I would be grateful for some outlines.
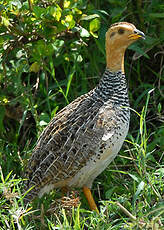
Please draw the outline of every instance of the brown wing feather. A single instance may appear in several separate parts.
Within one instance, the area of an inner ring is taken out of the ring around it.
[[[67,106],[56,115],[45,129],[41,135],[34,150],[31,158],[28,165],[26,173],[26,178],[28,178],[26,185],[26,190],[35,184],[35,188],[30,192],[29,197],[32,198],[36,196],[40,190],[42,188],[51,181],[54,183],[71,178],[80,170],[95,153],[96,148],[99,146],[103,135],[103,130],[101,125],[97,126],[98,113],[101,106],[102,106],[102,102],[98,100],[94,101],[90,95],[93,91],[80,97]]]

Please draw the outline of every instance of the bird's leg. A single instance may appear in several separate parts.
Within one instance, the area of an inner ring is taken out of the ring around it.
[[[84,186],[83,189],[84,194],[87,200],[91,210],[95,210],[98,214],[99,212],[97,206],[92,195],[91,191],[88,187]]]

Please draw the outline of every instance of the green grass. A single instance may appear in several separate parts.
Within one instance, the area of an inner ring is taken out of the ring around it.
[[[68,7],[64,8],[63,1],[38,1],[33,1],[33,9],[29,9],[28,5],[29,1],[19,1],[0,1],[1,20],[0,31],[0,176],[0,230],[33,229],[101,229],[127,230],[148,229],[156,230],[164,228],[164,111],[163,43],[164,39],[163,28],[163,1],[129,1],[125,0],[113,1],[109,0],[101,1],[67,1]],[[93,194],[100,211],[99,215],[90,211],[87,203],[81,191],[75,196],[75,201],[80,200],[80,206],[72,208],[66,206],[61,201],[61,191],[54,191],[26,207],[23,202],[24,169],[39,135],[56,113],[65,106],[79,96],[94,88],[105,68],[105,33],[109,25],[118,21],[128,21],[133,23],[146,34],[146,40],[133,44],[126,52],[125,66],[127,79],[129,87],[129,96],[131,107],[131,120],[129,132],[122,148],[117,157],[102,174],[97,177],[93,185]],[[66,16],[72,18],[70,22],[64,21]]]

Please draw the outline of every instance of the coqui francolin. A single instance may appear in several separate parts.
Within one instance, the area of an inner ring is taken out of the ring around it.
[[[32,200],[37,196],[41,197],[45,193],[57,188],[82,188],[85,195],[92,210],[98,210],[91,193],[92,184],[94,180],[109,164],[117,155],[126,137],[129,127],[130,114],[127,85],[124,70],[124,56],[126,48],[131,44],[141,38],[145,38],[144,33],[136,29],[133,24],[125,22],[120,22],[111,25],[106,34],[106,68],[98,85],[91,91],[79,97],[60,111],[55,116],[41,134],[30,158],[25,175],[27,179],[25,182],[25,191],[33,187],[25,197],[26,201]]]

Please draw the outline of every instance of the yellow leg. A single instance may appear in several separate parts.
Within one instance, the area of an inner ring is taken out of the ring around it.
[[[91,210],[95,210],[98,214],[99,212],[97,206],[92,195],[91,191],[88,187],[84,186],[83,189],[84,194],[87,200]]]

